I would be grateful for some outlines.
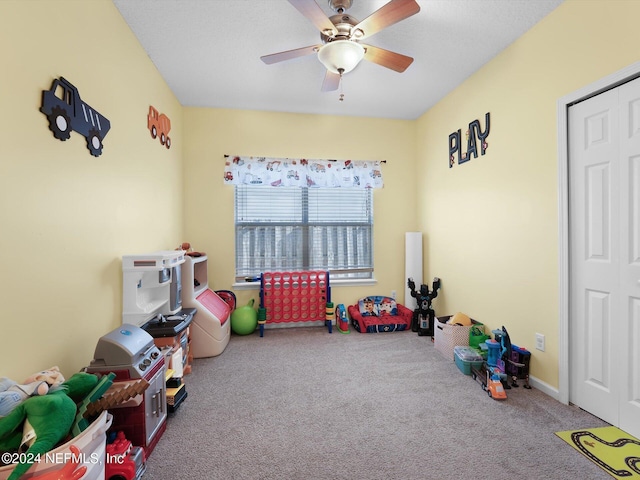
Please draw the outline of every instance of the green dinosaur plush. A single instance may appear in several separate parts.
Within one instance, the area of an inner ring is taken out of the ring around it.
[[[98,383],[97,375],[80,372],[61,384],[61,388],[46,395],[30,397],[19,405],[7,416],[0,418],[0,451],[16,451],[20,446],[24,421],[28,420],[36,434],[36,439],[26,452],[25,459],[32,460],[39,454],[42,458],[69,434],[76,415],[76,402],[80,401],[94,389]],[[26,461],[17,464],[7,480],[17,480],[30,468],[33,462]]]

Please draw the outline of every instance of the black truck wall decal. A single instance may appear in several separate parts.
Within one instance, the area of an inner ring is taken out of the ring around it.
[[[76,87],[63,77],[52,81],[51,90],[43,90],[42,101],[40,111],[48,117],[50,129],[53,133],[54,137],[62,141],[69,139],[72,129],[85,137],[87,142],[87,147],[92,155],[96,157],[101,155],[103,147],[102,141],[110,129],[110,121],[82,100]]]

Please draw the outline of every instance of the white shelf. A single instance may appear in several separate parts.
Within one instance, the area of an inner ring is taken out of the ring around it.
[[[183,298],[195,298],[208,289],[208,274],[207,269],[208,263],[206,254],[199,257],[194,257],[187,255],[185,257],[185,262],[182,266],[182,294]],[[199,284],[195,287],[195,280],[197,280]]]

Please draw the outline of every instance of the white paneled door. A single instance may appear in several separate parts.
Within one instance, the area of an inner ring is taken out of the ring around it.
[[[570,402],[635,436],[640,438],[640,79],[636,79],[569,107],[569,175],[570,311],[569,325],[570,343]]]

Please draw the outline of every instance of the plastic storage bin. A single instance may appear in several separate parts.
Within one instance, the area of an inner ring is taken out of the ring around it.
[[[80,434],[61,446],[42,455],[40,461],[33,464],[31,468],[22,476],[20,480],[27,480],[45,473],[57,471],[64,467],[72,454],[70,446],[75,445],[80,451],[82,462],[77,468],[81,465],[87,466],[87,471],[81,480],[101,480],[105,478],[106,445],[106,433],[112,422],[112,415],[105,410]],[[17,464],[12,464],[0,467],[0,480],[6,480]]]
[[[461,372],[467,375],[471,375],[471,370],[473,366],[477,369],[481,368],[484,360],[480,354],[474,348],[467,346],[454,346],[454,356],[455,362]]]

